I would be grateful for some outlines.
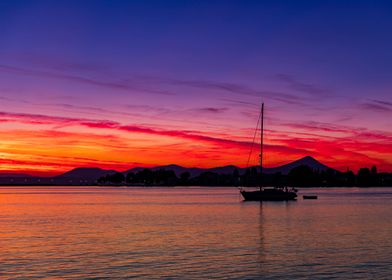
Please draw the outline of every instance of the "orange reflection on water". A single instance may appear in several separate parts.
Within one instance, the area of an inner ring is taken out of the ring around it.
[[[389,237],[392,232],[391,224],[384,218],[389,217],[392,206],[384,201],[385,196],[392,198],[392,190],[382,194],[355,193],[355,189],[327,190],[317,189],[320,200],[276,203],[242,203],[235,188],[52,188],[10,188],[0,188],[0,236],[2,253],[0,261],[5,269],[3,275],[7,277],[18,275],[24,277],[68,277],[85,278],[97,276],[104,277],[126,277],[137,276],[141,278],[164,277],[224,278],[228,276],[258,278],[262,276],[279,277],[316,277],[321,275],[350,277],[360,270],[362,276],[377,275],[381,277],[391,272],[390,266],[382,266],[389,263],[392,243]],[[368,263],[376,259],[378,263],[377,270]]]

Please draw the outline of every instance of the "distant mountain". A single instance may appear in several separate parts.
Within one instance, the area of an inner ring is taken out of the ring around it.
[[[153,171],[156,171],[161,169],[164,170],[174,171],[177,177],[178,177],[184,172],[189,172],[191,175],[191,177],[195,177],[200,175],[201,173],[206,171],[208,169],[198,168],[187,168],[177,165],[174,164],[170,165],[160,166],[149,168],[147,168]],[[136,173],[146,169],[145,167],[138,167],[130,169],[122,173],[127,174],[131,172]]]
[[[279,172],[283,174],[287,174],[291,171],[290,170],[296,167],[303,165],[305,165],[313,169],[313,170],[324,171],[332,168],[329,167],[321,163],[312,157],[311,156],[307,156],[287,164],[280,166],[272,168],[265,168],[263,171],[267,174],[273,174]]]
[[[179,177],[182,173],[186,172],[190,172],[191,177],[196,177],[200,175],[201,173],[206,172],[212,172],[220,174],[232,174],[233,172],[236,168],[241,172],[242,168],[237,168],[236,166],[232,165],[220,167],[210,168],[198,168],[194,167],[192,168],[188,168],[173,164],[173,165],[160,166],[149,168],[150,170],[155,171],[162,169],[163,170],[167,170],[174,171],[177,177]],[[126,174],[130,172],[136,173],[137,172],[141,171],[146,168],[140,167],[136,167],[122,173]],[[242,171],[245,172],[245,170]]]
[[[235,169],[237,168],[240,174],[244,174],[246,169],[247,168],[239,168],[233,165],[211,168],[186,168],[181,166],[175,165],[168,165],[164,166],[159,166],[148,169],[155,171],[161,169],[174,171],[177,176],[184,172],[189,172],[192,178],[198,176],[204,172],[212,172],[220,174],[232,174]],[[267,174],[272,174],[280,172],[285,175],[289,173],[291,169],[302,165],[306,165],[315,170],[323,171],[327,170],[331,168],[321,163],[312,157],[311,156],[307,156],[287,164],[281,166],[270,168],[264,168],[263,172]],[[126,174],[130,172],[136,173],[146,168],[143,167],[136,167],[122,173]],[[259,170],[260,169],[258,166],[254,166]]]
[[[113,170],[107,170],[99,168],[76,168],[71,170],[60,175],[54,177],[54,179],[81,179],[90,181],[94,181],[101,177],[106,175],[115,173],[117,171]]]
[[[227,166],[211,168],[206,171],[208,171],[220,174],[233,174],[234,170],[237,169],[238,169],[240,173],[245,172],[245,169],[243,168],[239,168],[233,165],[229,165]]]
[[[25,174],[13,173],[0,173],[0,185],[15,184],[26,185],[30,184],[35,185],[39,184],[46,185],[93,185],[100,177],[118,172],[114,170],[107,170],[99,168],[76,168],[57,176],[53,177],[38,177]],[[205,172],[212,172],[220,174],[232,174],[236,168],[238,169],[240,174],[244,174],[246,170],[245,168],[238,168],[236,166],[230,165],[221,167],[209,168],[188,168],[173,164],[171,165],[159,166],[148,169],[155,171],[161,169],[174,171],[178,178],[183,172],[189,172],[192,177],[196,177]],[[290,170],[301,165],[305,165],[315,170],[324,171],[330,169],[332,169],[310,156],[305,157],[281,166],[270,168],[264,168],[263,172],[267,174],[281,173],[285,175],[289,173]],[[135,167],[122,173],[125,175],[131,172],[135,173],[143,170],[146,167]],[[254,166],[258,169],[260,167]]]

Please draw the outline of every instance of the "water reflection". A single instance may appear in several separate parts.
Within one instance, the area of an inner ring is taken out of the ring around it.
[[[264,223],[263,210],[263,203],[261,202],[259,202],[259,217],[258,215],[259,224],[258,229],[259,227],[259,239],[258,237],[259,242],[258,247],[259,249],[257,257],[257,261],[259,265],[259,275],[264,275],[263,267],[266,259],[265,257],[265,253],[264,242],[265,242],[264,238],[264,226],[263,221]]]
[[[0,188],[0,244],[2,251],[0,258],[0,274],[2,278],[10,278],[16,275],[26,279],[36,277],[81,278],[85,279],[97,277],[126,278],[132,277],[145,278],[214,278],[221,279],[234,278],[263,279],[334,278],[387,278],[392,272],[390,256],[392,252],[392,224],[388,221],[392,206],[389,202],[392,197],[392,189],[357,190],[353,189],[311,190],[318,193],[320,199],[316,201],[240,203],[236,189],[222,188],[127,188],[120,189],[102,188]]]

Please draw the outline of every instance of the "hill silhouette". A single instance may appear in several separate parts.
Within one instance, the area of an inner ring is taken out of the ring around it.
[[[244,174],[247,168],[242,168],[231,165],[224,166],[220,167],[208,168],[188,168],[177,165],[172,164],[172,165],[159,166],[148,168],[153,171],[162,170],[174,171],[177,176],[179,176],[184,172],[189,172],[192,178],[198,176],[204,172],[211,172],[219,174],[232,174],[236,168],[240,174]],[[269,168],[263,168],[263,173],[268,174],[281,173],[286,176],[293,168],[303,165],[307,166],[314,170],[325,171],[331,168],[323,164],[317,160],[310,156],[307,156],[302,158],[281,166]],[[126,174],[130,172],[134,172],[134,173],[147,169],[144,167],[138,167],[130,169],[122,173]],[[259,165],[254,167],[260,172]]]
[[[107,175],[113,175],[119,171],[113,170],[108,170],[95,167],[81,167],[79,168],[75,168],[60,175],[52,177],[40,177],[19,173],[0,173],[0,184],[14,183],[27,184],[54,184],[58,185],[79,184],[93,184],[100,178]],[[173,171],[178,178],[185,172],[189,172],[190,177],[196,177],[207,172],[223,175],[233,174],[234,170],[238,170],[239,174],[242,175],[246,173],[246,168],[240,168],[232,165],[210,168],[201,168],[193,167],[189,168],[180,166],[175,164],[159,166],[150,168],[142,167],[138,167],[132,168],[126,171],[122,172],[125,176],[129,173],[136,173],[148,169],[152,171],[164,170],[169,171]],[[329,167],[321,163],[312,157],[307,156],[302,158],[281,166],[270,168],[263,168],[263,172],[266,174],[271,174],[280,173],[284,175],[287,175],[291,169],[302,165],[306,165],[315,170],[324,171],[330,169]],[[254,167],[259,171],[259,166]]]
[[[169,165],[159,166],[148,168],[149,169],[153,171],[162,170],[174,171],[177,177],[178,176],[185,172],[189,172],[190,173],[192,177],[198,176],[207,169],[192,167],[194,168],[188,168],[173,164]],[[122,173],[127,174],[131,172],[135,173],[143,170],[147,168],[146,167],[135,167],[124,172]]]
[[[149,168],[145,167],[138,167],[132,168],[126,171],[122,172],[125,175],[131,172],[136,173],[141,171],[147,168],[153,171],[162,170],[173,171],[178,176],[185,172],[189,172],[191,177],[195,177],[198,176],[204,172],[211,172],[219,174],[232,174],[236,168],[240,174],[244,174],[246,169],[247,168],[242,168],[232,165],[210,168],[201,168],[193,167],[189,168],[174,164],[169,165],[159,166]],[[94,181],[103,176],[113,174],[119,171],[114,170],[109,170],[93,167],[78,167],[80,168],[75,168],[62,174],[50,178],[58,180],[67,180],[78,179],[90,181]],[[327,166],[310,156],[307,156],[302,158],[281,166],[269,168],[263,168],[263,172],[266,174],[282,173],[284,175],[288,175],[289,171],[298,166],[305,165],[313,169],[313,170],[324,171],[332,168]],[[21,173],[0,173],[0,178],[29,178],[38,177]],[[254,167],[259,171],[259,166]],[[39,177],[42,178],[47,178],[45,177]]]
[[[286,175],[287,174],[294,168],[302,165],[307,166],[314,170],[321,171],[325,171],[333,168],[331,168],[323,164],[314,158],[310,156],[307,156],[289,163],[278,167],[271,168],[267,168],[263,169],[264,172],[268,174],[281,173]]]
[[[95,180],[104,175],[116,173],[118,171],[112,170],[107,170],[99,168],[85,168],[81,167],[83,168],[75,168],[71,170],[60,175],[54,177],[54,178],[59,179],[72,179],[72,178],[88,180]]]
[[[0,172],[0,185],[95,185],[99,184],[130,185],[207,185],[225,186],[243,184],[247,182],[251,184],[258,184],[260,181],[260,167],[256,166],[245,168],[240,168],[232,165],[210,168],[189,168],[173,164],[170,165],[158,166],[150,168],[142,167],[136,167],[123,172],[119,172],[115,170],[109,170],[93,167],[75,168],[60,175],[52,177],[40,177],[19,173]],[[375,165],[372,169],[366,168],[361,168],[356,176],[352,171],[340,172],[335,170],[322,163],[310,156],[307,156],[294,161],[280,166],[269,168],[263,168],[263,183],[269,185],[296,184],[304,186],[376,186],[388,186],[392,184],[392,173],[377,173]]]

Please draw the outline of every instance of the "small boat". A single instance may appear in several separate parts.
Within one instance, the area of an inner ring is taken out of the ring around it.
[[[303,195],[303,199],[318,199],[318,196],[316,195]]]
[[[244,189],[245,188],[240,188],[240,192],[243,197],[245,201],[282,201],[295,200],[297,197],[297,190],[293,188],[290,189],[286,187],[275,187],[267,188],[262,186],[263,162],[263,145],[264,123],[264,102],[261,106],[261,111],[259,117],[258,122],[260,122],[261,138],[260,136],[260,183],[259,181],[260,186],[258,190],[249,191]]]

